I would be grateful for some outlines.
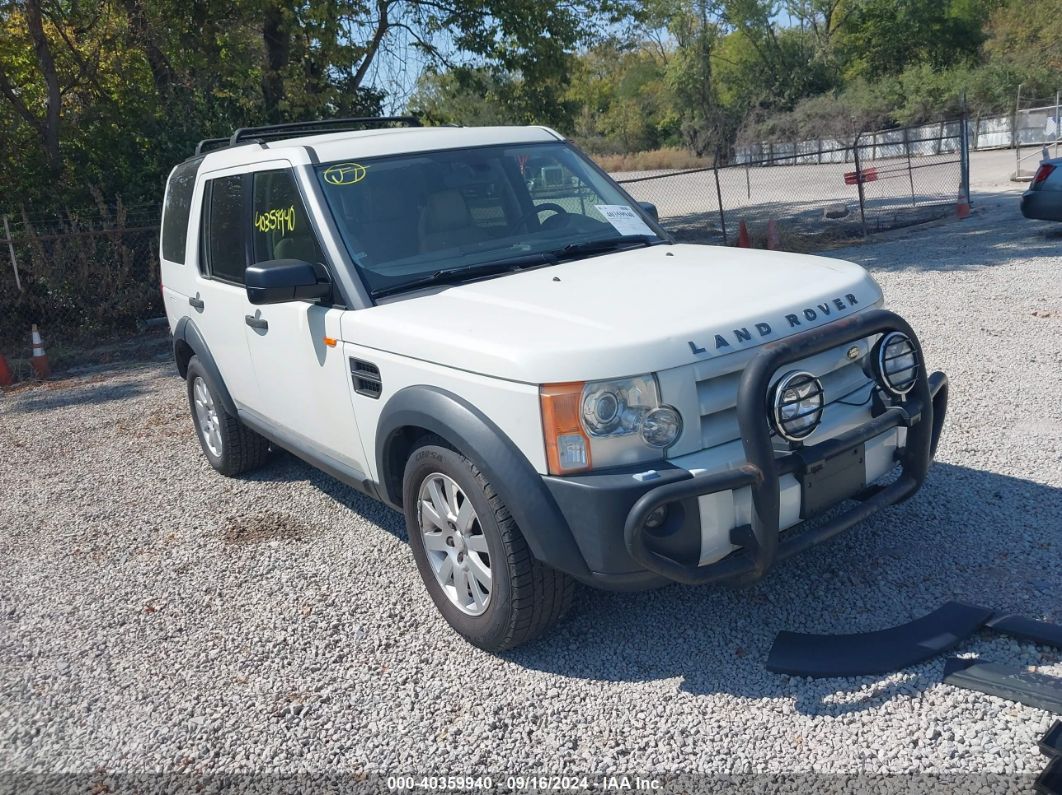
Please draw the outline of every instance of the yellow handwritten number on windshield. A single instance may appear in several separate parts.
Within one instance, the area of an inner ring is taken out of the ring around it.
[[[323,172],[323,177],[324,181],[331,185],[342,186],[355,184],[363,180],[366,174],[366,167],[356,163],[343,163],[331,166]]]

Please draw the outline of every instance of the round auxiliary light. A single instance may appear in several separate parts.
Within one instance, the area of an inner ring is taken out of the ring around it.
[[[673,444],[681,433],[682,427],[682,421],[678,412],[670,406],[661,406],[648,412],[642,422],[641,433],[644,442],[650,446],[660,448],[664,448]]]
[[[783,376],[777,383],[774,389],[772,403],[772,419],[775,429],[781,436],[790,441],[800,441],[808,437],[820,423],[824,406],[824,392],[820,381],[810,373],[802,371],[793,371]]]
[[[890,332],[880,339],[873,359],[877,378],[884,388],[894,395],[901,396],[911,391],[917,380],[919,372],[918,355],[913,342],[907,335],[900,332]]]

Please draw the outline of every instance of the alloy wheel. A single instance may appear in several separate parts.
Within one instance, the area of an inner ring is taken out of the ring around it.
[[[417,512],[425,550],[434,575],[449,600],[463,612],[471,616],[481,615],[491,602],[492,576],[487,541],[473,505],[456,481],[443,473],[435,472],[427,476],[422,482],[419,490]]]
[[[204,442],[211,454],[218,458],[222,457],[223,444],[220,429],[220,424],[215,404],[209,389],[202,377],[197,376],[193,383],[193,397],[196,419],[199,425]]]

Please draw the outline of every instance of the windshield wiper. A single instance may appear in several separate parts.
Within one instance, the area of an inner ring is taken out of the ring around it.
[[[562,257],[603,253],[630,246],[648,246],[661,239],[657,235],[630,235],[618,238],[611,238],[603,240],[594,240],[570,243],[555,253]]]
[[[372,298],[381,297],[421,287],[461,282],[467,279],[502,274],[525,268],[557,263],[557,256],[548,251],[472,265],[437,270],[432,273],[395,285],[384,287],[371,291]]]

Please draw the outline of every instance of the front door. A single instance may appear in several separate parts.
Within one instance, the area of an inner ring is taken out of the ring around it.
[[[253,311],[243,284],[247,260],[247,237],[245,233],[246,191],[247,179],[241,173],[207,178],[204,183],[203,204],[196,273],[193,292],[188,301],[191,306],[190,318],[201,331],[229,393],[239,408],[257,408],[260,404],[258,389],[245,337],[245,317]]]
[[[262,402],[261,412],[268,421],[296,437],[296,442],[363,474],[368,472],[347,381],[351,377],[340,340],[340,319],[344,309],[317,302],[301,300],[255,307],[255,322],[244,329]],[[329,270],[290,168],[272,169],[252,173],[251,253],[255,262],[283,259],[299,259]]]

